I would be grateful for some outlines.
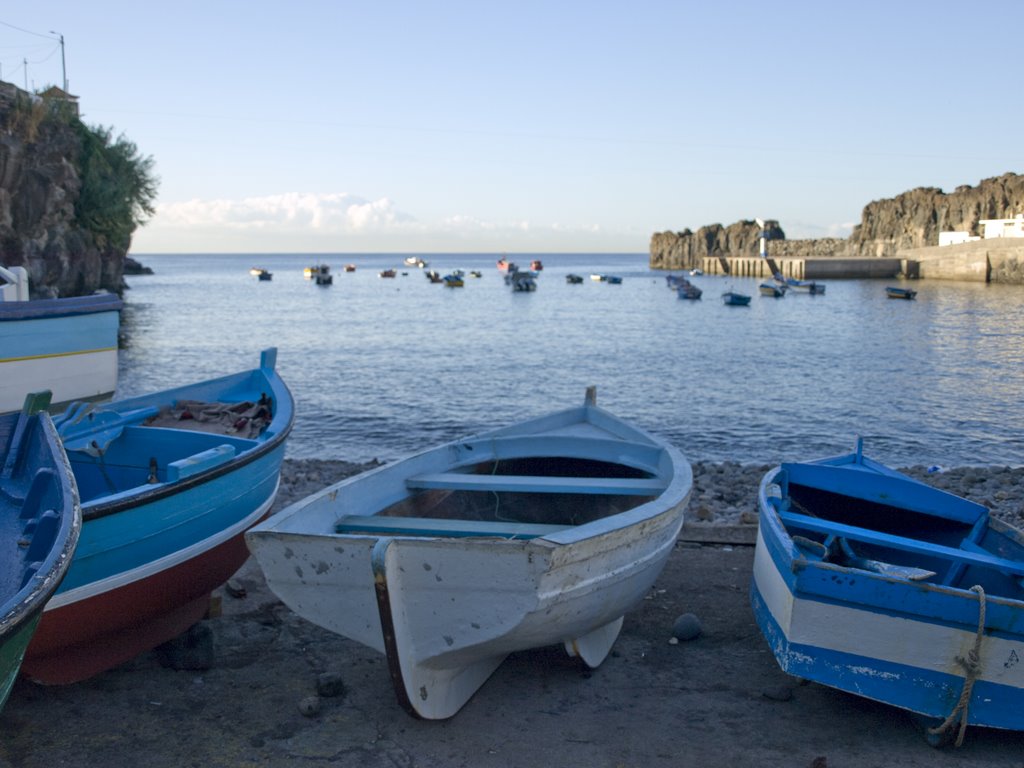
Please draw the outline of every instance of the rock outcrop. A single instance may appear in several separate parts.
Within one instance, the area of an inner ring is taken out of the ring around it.
[[[81,150],[80,136],[71,121],[53,119],[47,111],[62,108],[60,103],[42,99],[7,83],[0,82],[0,265],[7,267],[22,266],[28,269],[32,298],[83,295],[102,290],[120,293],[123,284],[122,273],[126,250],[105,242],[93,232],[79,224],[76,215],[76,205],[81,189],[77,160]]]
[[[975,188],[965,184],[948,194],[937,188],[916,188],[890,199],[874,201],[864,207],[861,220],[848,239],[834,238],[794,240],[776,239],[782,231],[777,224],[770,253],[780,258],[829,258],[874,257],[895,258],[900,250],[938,245],[939,231],[967,231],[980,236],[979,220],[1009,218],[1024,212],[1024,176],[1008,172],[1001,176],[983,180]],[[696,267],[703,256],[757,256],[758,227],[754,222],[742,221],[727,227],[716,224],[700,228],[695,235],[692,231],[654,233],[650,246],[650,264],[651,268],[680,269]]]
[[[669,232],[657,233],[652,236],[650,251],[650,267],[658,269],[688,269],[698,266],[704,257],[755,256],[759,255],[761,228],[756,221],[744,220],[725,227],[718,223],[702,227],[695,233],[688,229],[677,233]],[[784,241],[785,235],[777,221],[767,220],[764,225],[770,239]]]

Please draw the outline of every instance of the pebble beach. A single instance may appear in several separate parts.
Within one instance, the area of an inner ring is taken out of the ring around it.
[[[771,465],[692,461],[694,484],[685,519],[689,525],[757,526],[757,488]],[[993,516],[1018,527],[1024,528],[1024,467],[962,467],[947,469],[934,469],[922,466],[912,466],[900,470],[911,477],[943,490],[982,504],[990,509]],[[285,459],[282,473],[281,486],[275,508],[279,509],[340,479],[373,467],[376,463],[360,464],[342,461]]]

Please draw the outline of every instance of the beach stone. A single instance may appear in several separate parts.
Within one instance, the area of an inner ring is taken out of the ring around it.
[[[702,630],[701,624],[697,616],[691,613],[687,613],[678,617],[673,624],[672,632],[672,636],[681,641],[687,641],[695,639],[701,634]]]
[[[318,695],[325,698],[329,698],[343,696],[347,693],[347,688],[340,674],[336,673],[326,672],[319,675],[317,681],[317,691]]]
[[[784,702],[790,701],[793,697],[793,688],[787,685],[781,685],[767,688],[762,691],[763,696],[773,701]]]
[[[307,717],[313,717],[320,713],[321,707],[321,702],[319,696],[309,696],[299,701],[298,708],[301,714]]]
[[[198,622],[181,635],[157,647],[155,651],[158,660],[163,667],[177,670],[207,670],[212,668],[214,659],[214,644],[212,631],[206,623]]]

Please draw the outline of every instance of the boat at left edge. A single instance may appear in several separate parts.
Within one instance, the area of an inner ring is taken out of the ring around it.
[[[21,666],[25,677],[44,684],[68,684],[92,677],[180,635],[208,613],[211,592],[228,580],[249,557],[242,534],[268,514],[278,489],[281,464],[294,419],[293,397],[275,370],[277,349],[265,349],[256,369],[99,406],[75,404],[55,420],[81,496],[83,525],[79,544],[67,576],[47,606]]]
[[[111,397],[117,385],[118,357],[118,335],[122,302],[115,294],[103,293],[78,297],[43,299],[29,299],[28,271],[21,267],[4,268],[0,265],[0,413],[17,412],[30,392],[49,390],[53,408],[77,400],[100,400]]]
[[[46,411],[50,400],[50,392],[28,394],[21,412],[0,416],[0,535],[6,553],[0,562],[0,710],[5,704],[21,666],[25,651],[37,627],[45,605],[59,586],[71,563],[81,530],[81,508],[72,471],[51,418]]]

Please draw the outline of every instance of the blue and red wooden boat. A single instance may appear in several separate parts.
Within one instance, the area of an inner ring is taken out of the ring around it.
[[[280,468],[294,416],[292,395],[275,371],[276,348],[264,351],[257,369],[95,407],[73,406],[56,422],[81,495],[83,522],[80,541],[67,576],[47,606],[21,668],[30,679],[49,684],[73,683],[114,667],[181,634],[207,613],[211,592],[229,579],[248,557],[243,533],[267,515],[278,489]]]

